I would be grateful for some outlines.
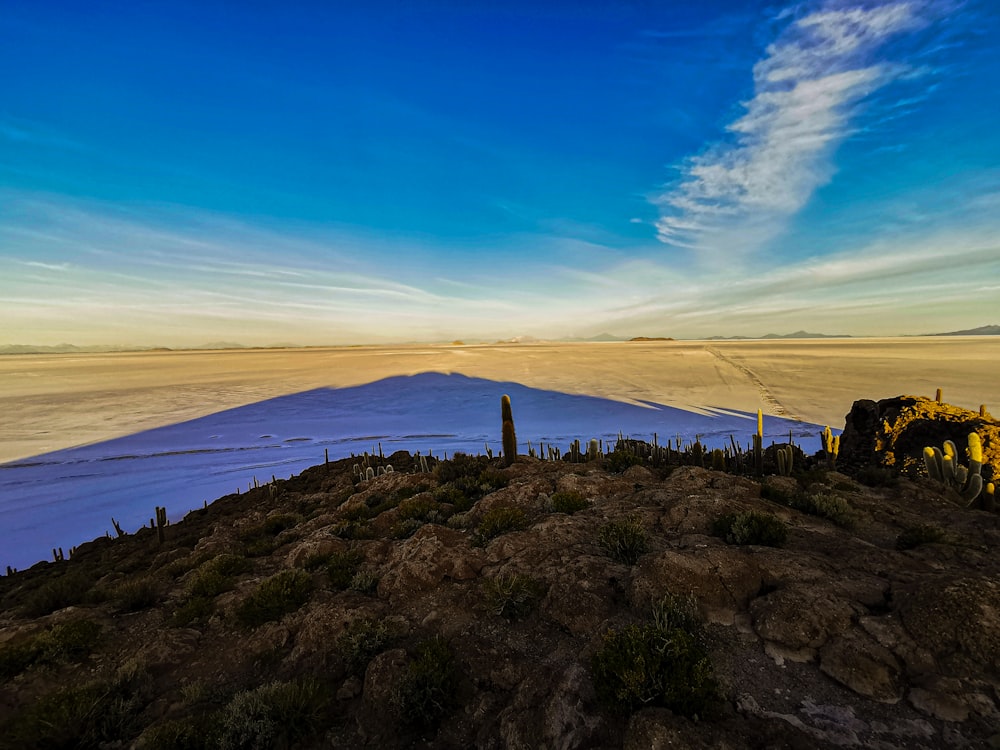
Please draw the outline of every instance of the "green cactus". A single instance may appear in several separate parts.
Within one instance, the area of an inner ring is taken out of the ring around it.
[[[930,446],[924,448],[923,455],[925,466],[929,477],[955,490],[971,505],[983,491],[984,487],[981,471],[983,458],[981,440],[978,433],[969,433],[967,453],[969,465],[965,467],[959,463],[957,448],[952,441],[946,440],[941,449]]]
[[[517,443],[515,429],[512,414],[512,410],[510,398],[506,393],[501,399],[502,425],[502,437],[503,459],[506,466],[512,465],[516,459],[517,451]]]
[[[829,426],[825,426],[821,434],[821,439],[824,452],[826,456],[829,468],[834,469],[839,452],[840,435],[834,436]]]
[[[754,469],[756,474],[760,476],[763,472],[763,417],[762,410],[758,409],[757,416],[757,431],[753,438]]]
[[[791,444],[777,447],[776,452],[779,474],[783,476],[790,476],[792,472],[794,456],[794,450]]]

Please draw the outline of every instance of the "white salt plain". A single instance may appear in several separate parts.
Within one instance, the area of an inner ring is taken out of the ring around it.
[[[148,522],[156,505],[165,506],[172,521],[208,501],[274,475],[282,479],[322,461],[326,450],[332,460],[374,448],[380,442],[386,456],[394,451],[481,452],[486,442],[499,453],[499,398],[511,395],[522,453],[529,439],[566,449],[573,439],[614,441],[620,431],[637,439],[700,439],[711,448],[727,443],[731,434],[745,445],[755,428],[756,408],[764,408],[766,441],[784,442],[789,435],[809,453],[819,449],[818,433],[825,423],[839,429],[854,399],[930,393],[943,386],[947,401],[972,408],[985,402],[994,414],[1000,411],[1000,341],[995,337],[968,338],[577,344],[387,347],[0,357],[0,502],[0,566],[25,567],[110,530],[112,515],[129,532]]]

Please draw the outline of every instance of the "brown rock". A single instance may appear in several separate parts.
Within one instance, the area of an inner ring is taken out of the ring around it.
[[[669,550],[643,557],[639,562],[631,587],[631,599],[638,603],[651,603],[668,593],[694,594],[708,621],[728,625],[733,624],[736,613],[745,610],[751,599],[757,595],[762,586],[762,576],[754,559],[744,548],[724,545],[712,545],[696,551]]]
[[[891,652],[864,634],[854,631],[845,636],[834,638],[822,647],[819,652],[820,668],[826,674],[857,693],[882,703],[895,704],[903,697],[903,683],[900,664]]]
[[[457,580],[467,580],[477,577],[484,563],[483,550],[471,547],[467,536],[460,531],[432,524],[425,524],[411,537],[394,548],[388,557],[378,588],[379,594],[394,600],[434,587],[446,579]]]
[[[988,416],[923,397],[898,396],[876,402],[866,400],[856,401],[846,419],[845,429],[841,438],[838,466],[854,470],[865,465],[879,465],[893,467],[904,473],[919,475],[924,474],[922,452],[925,446],[941,447],[945,440],[952,440],[958,448],[962,464],[967,463],[964,452],[970,432],[978,433],[982,442],[984,460],[982,471],[984,483],[1000,476],[1000,422]]]
[[[754,629],[760,637],[792,649],[817,648],[822,646],[833,636],[846,632],[850,626],[854,611],[847,602],[834,598],[826,591],[812,587],[793,584],[754,600],[750,607]]]

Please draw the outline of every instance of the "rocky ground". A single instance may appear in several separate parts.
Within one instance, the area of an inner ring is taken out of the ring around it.
[[[0,579],[0,748],[429,747],[442,748],[1000,748],[1000,514],[967,506],[957,493],[922,476],[918,461],[904,461],[904,431],[938,424],[933,439],[963,439],[971,424],[983,437],[986,479],[993,477],[998,425],[991,417],[898,399],[857,403],[848,418],[840,464],[798,456],[791,476],[742,475],[690,450],[657,461],[620,451],[578,463],[521,457],[511,466],[483,457],[422,464],[409,454],[340,461],[215,502],[158,533],[150,528],[81,545],[65,562],[47,563]],[[366,464],[394,471],[365,479]]]

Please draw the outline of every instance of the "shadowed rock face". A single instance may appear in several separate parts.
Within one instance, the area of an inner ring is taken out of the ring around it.
[[[969,433],[978,432],[982,442],[984,458],[982,470],[984,482],[994,481],[1000,474],[1000,422],[989,416],[924,397],[899,396],[878,401],[857,400],[848,415],[841,439],[838,467],[851,471],[870,464],[891,467],[913,477],[923,471],[922,451],[925,446],[941,447],[946,440],[952,440],[958,448],[962,463],[967,463],[964,453]]]
[[[802,459],[803,475],[765,480],[788,496],[814,494],[849,505],[853,521],[849,528],[762,497],[760,481],[697,467],[632,467],[622,474],[609,473],[601,460],[577,464],[521,458],[510,468],[491,467],[507,484],[455,513],[438,472],[420,473],[412,455],[400,452],[389,457],[395,473],[359,480],[350,459],[312,468],[287,481],[220,499],[168,528],[162,546],[150,530],[84,545],[71,559],[0,579],[0,651],[56,624],[82,618],[101,624],[104,636],[88,656],[0,674],[0,748],[7,748],[4,727],[56,690],[138,663],[148,674],[134,700],[135,718],[117,739],[124,748],[171,722],[185,722],[223,708],[232,696],[274,681],[317,679],[328,689],[329,706],[302,747],[506,748],[884,748],[987,747],[1000,731],[1000,515],[964,508],[926,478],[902,478],[891,487],[870,488]],[[652,705],[627,716],[599,702],[591,661],[609,631],[652,622],[652,605],[668,594],[693,596],[705,624],[704,641],[724,700],[717,714],[695,720]],[[394,707],[419,661],[421,644],[438,637],[449,644],[456,668],[439,722],[425,726],[403,724]],[[266,582],[291,573],[309,574],[313,588],[307,601],[248,631],[235,616]],[[728,544],[712,533],[719,516],[751,511],[774,516],[788,527],[784,547]],[[177,622],[195,582],[220,554],[243,560],[202,617]],[[625,518],[637,520],[648,535],[645,550],[632,566],[611,557],[600,541],[602,527]],[[848,453],[857,459],[878,440],[886,403],[860,402]],[[528,602],[515,618],[502,616],[487,595],[489,584],[521,576],[533,582]],[[81,596],[36,618],[27,611],[35,591],[71,575]],[[152,603],[136,612],[122,612],[113,592],[133,578],[152,582]],[[515,507],[524,521],[489,538],[475,537],[484,520]],[[944,538],[898,550],[897,539],[907,529],[928,523],[941,529]],[[350,652],[349,639],[378,626],[383,638],[362,658]],[[550,500],[556,492],[573,493],[586,502],[575,514],[555,513]],[[371,575],[368,586],[335,585],[330,566]],[[906,423],[904,397],[891,425]],[[189,686],[204,684],[203,699]]]

